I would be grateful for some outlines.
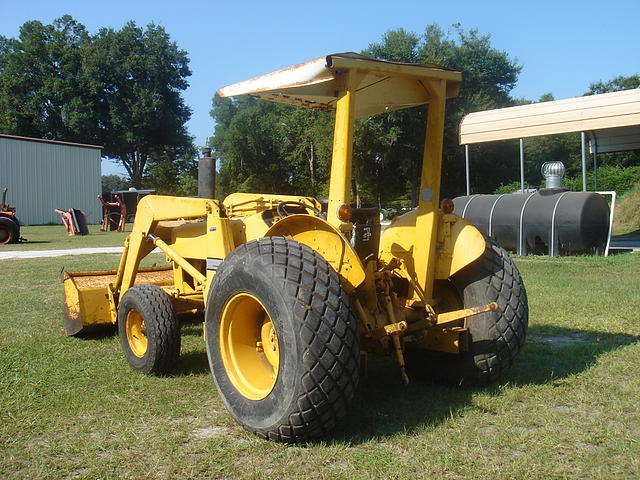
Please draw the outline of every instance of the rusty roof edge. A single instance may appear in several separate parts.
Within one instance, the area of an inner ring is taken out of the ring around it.
[[[339,68],[334,61],[340,59],[361,61],[384,65],[392,65],[401,68],[407,67],[414,68],[416,72],[422,69],[428,69],[434,71],[440,70],[444,77],[454,76],[448,80],[455,80],[459,82],[459,78],[454,77],[461,74],[455,70],[436,64],[396,62],[372,58],[353,52],[331,54],[269,73],[223,87],[216,92],[222,97],[229,97],[247,94],[255,94],[297,87],[308,86],[330,81],[334,79],[334,69]]]
[[[46,143],[62,145],[79,147],[84,148],[99,149],[100,150],[104,149],[104,146],[85,144],[70,142],[53,140],[31,137],[20,136],[5,134],[0,134],[0,138],[4,138],[16,140],[26,141],[30,141],[42,143]]]
[[[279,88],[288,88],[299,86],[310,85],[332,80],[333,76],[332,72],[327,68],[327,57],[320,57],[315,59],[299,64],[280,69],[273,72],[255,77],[229,85],[219,89],[216,93],[222,97],[229,97],[238,95],[263,92]],[[273,83],[284,77],[293,76],[300,72],[306,73],[308,76],[306,80],[292,83]]]

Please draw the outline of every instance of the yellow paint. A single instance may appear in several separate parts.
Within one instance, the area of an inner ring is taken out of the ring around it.
[[[484,253],[486,247],[486,243],[483,236],[478,229],[460,217],[451,214],[440,216],[439,231],[444,233],[448,230],[449,235],[444,235],[438,245],[435,274],[435,279],[446,279],[450,277],[455,273],[476,260]]]
[[[280,236],[294,239],[308,246],[320,254],[334,269],[341,277],[344,286],[350,292],[359,286],[365,279],[365,270],[357,254],[339,231],[322,219],[308,215],[291,215],[274,224],[264,236]]]
[[[226,215],[231,218],[251,215],[275,208],[282,202],[297,202],[305,204],[318,210],[321,210],[321,205],[316,199],[309,197],[286,195],[264,194],[240,193],[234,193],[229,195],[224,199],[223,203]]]
[[[295,239],[319,253],[338,273],[345,288],[355,301],[364,334],[381,329],[386,333],[377,346],[392,343],[400,368],[404,365],[402,336],[428,332],[422,348],[453,352],[463,351],[466,338],[465,329],[427,327],[436,315],[434,309],[452,310],[436,286],[480,257],[485,249],[484,239],[476,229],[455,215],[444,215],[439,210],[443,133],[446,98],[454,96],[460,83],[460,74],[432,66],[409,66],[337,55],[330,69],[326,92],[320,84],[307,85],[335,112],[335,119],[327,220],[310,214],[322,207],[314,198],[288,195],[234,193],[221,202],[212,199],[148,196],[139,202],[136,218],[117,271],[97,275],[96,284],[81,286],[73,274],[64,282],[69,331],[89,325],[115,322],[116,303],[132,285],[142,281],[141,260],[158,244],[172,262],[171,278],[159,281],[179,311],[202,309],[217,271],[205,269],[209,258],[214,266],[222,261],[238,246],[264,236],[280,236]],[[388,111],[429,103],[417,210],[397,219],[382,235],[378,261],[371,261],[365,266],[348,241],[353,225],[337,218],[338,206],[350,203],[354,124],[358,114]],[[280,365],[280,348],[276,328],[260,299],[246,293],[239,293],[230,298],[223,309],[219,332],[222,358],[231,382],[240,393],[252,401],[266,398],[275,386]],[[127,320],[127,336],[136,356],[146,351],[142,319],[131,313]],[[308,213],[280,217],[275,211],[281,202],[298,202],[307,206]],[[405,282],[392,282],[405,275],[409,280],[409,298],[400,298]],[[287,96],[277,93],[276,101],[286,101]],[[292,86],[300,94],[305,85]],[[304,105],[317,108],[315,100]],[[152,277],[143,283],[155,283]],[[442,319],[463,314],[458,312]]]
[[[65,333],[72,336],[85,328],[103,325],[111,325],[117,322],[115,301],[112,291],[112,286],[116,279],[118,271],[114,270],[107,271],[73,272],[64,272],[62,276],[65,300]],[[166,267],[141,268],[136,283],[146,283],[165,287],[171,284],[171,270]]]
[[[207,199],[150,195],[141,199],[137,207],[136,218],[129,239],[129,254],[124,258],[122,278],[121,283],[113,286],[121,297],[134,283],[137,271],[141,260],[156,247],[151,243],[147,241],[147,234],[152,233],[161,235],[162,227],[159,223],[163,221],[200,218],[215,207],[216,201]],[[200,256],[195,258],[201,258],[206,252],[200,252]],[[170,240],[170,238],[163,238],[163,240]]]
[[[432,261],[434,265],[434,273],[435,279],[447,279],[480,257],[485,249],[485,242],[483,236],[475,227],[456,215],[445,215],[439,214],[439,231],[444,233],[444,225],[448,224],[449,234],[438,239],[435,257]],[[379,254],[380,259],[386,263],[390,263],[395,256],[404,262],[411,279],[416,279],[416,264],[417,260],[414,254],[415,244],[423,242],[433,234],[428,231],[419,231],[416,225],[417,212],[413,211],[399,217],[382,233]],[[442,218],[446,217],[447,222]]]
[[[466,328],[456,327],[451,328],[433,329],[428,330],[425,339],[421,342],[420,347],[425,349],[455,354],[463,352],[467,350],[468,338],[468,331]]]
[[[354,114],[355,102],[355,92],[353,88],[355,72],[344,72],[344,87],[338,92],[334,128],[333,149],[331,165],[327,221],[340,231],[346,230],[342,222],[337,215],[338,208],[345,203],[350,204],[350,195],[352,164],[353,134],[355,118]]]
[[[184,258],[202,259],[202,252],[206,251],[207,242],[206,227],[206,220],[194,222],[188,222],[178,221],[176,225],[170,229],[169,235],[171,247],[176,253]],[[154,234],[163,237],[157,233]]]
[[[266,309],[259,299],[249,293],[238,293],[227,301],[223,309],[220,320],[219,333],[220,352],[225,370],[230,381],[239,393],[250,400],[261,400],[268,396],[276,383],[279,370],[280,358],[279,354],[280,350],[276,329]]]
[[[446,81],[440,80],[422,82],[431,95],[428,111],[427,126],[424,148],[418,207],[416,213],[416,229],[414,235],[414,263],[416,282],[424,293],[426,298],[431,298],[435,276],[435,264],[433,260],[436,255],[438,208],[439,202],[443,136],[446,93]]]
[[[145,326],[143,317],[137,310],[133,309],[129,311],[125,320],[125,330],[128,344],[133,354],[139,358],[142,358],[147,353],[148,341],[145,331]]]

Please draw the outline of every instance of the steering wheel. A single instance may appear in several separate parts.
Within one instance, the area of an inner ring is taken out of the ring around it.
[[[283,218],[292,214],[285,209],[288,207],[300,207],[312,212],[320,218],[325,218],[321,211],[312,206],[302,202],[292,201],[284,201],[277,204],[276,210],[278,215]]]

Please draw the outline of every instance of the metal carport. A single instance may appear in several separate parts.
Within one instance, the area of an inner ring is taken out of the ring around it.
[[[640,89],[628,90],[518,106],[472,113],[465,116],[460,124],[460,144],[465,146],[466,158],[466,183],[467,195],[470,195],[469,164],[469,145],[473,144],[499,140],[520,139],[520,146],[521,187],[524,191],[524,138],[565,133],[581,133],[582,147],[582,159],[583,191],[586,191],[586,145],[588,136],[595,167],[597,153],[613,152],[640,149]]]

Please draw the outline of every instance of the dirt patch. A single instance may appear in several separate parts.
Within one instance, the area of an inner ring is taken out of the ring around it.
[[[197,440],[204,440],[212,438],[230,436],[231,432],[230,428],[222,426],[209,426],[195,429],[191,433],[191,437]]]
[[[561,346],[570,345],[578,343],[586,343],[593,342],[594,338],[584,333],[576,332],[577,333],[572,333],[553,335],[528,335],[527,341],[546,344],[551,344]]]

